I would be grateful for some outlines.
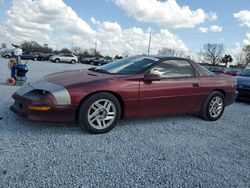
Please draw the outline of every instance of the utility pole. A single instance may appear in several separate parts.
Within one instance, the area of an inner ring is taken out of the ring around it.
[[[149,40],[148,51],[148,56],[150,54],[151,42],[151,34],[150,32]]]
[[[97,41],[96,39],[95,46],[95,57],[97,54]]]

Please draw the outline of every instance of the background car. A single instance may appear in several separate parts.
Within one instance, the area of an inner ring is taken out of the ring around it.
[[[36,52],[23,52],[21,58],[21,59],[28,60],[34,60],[34,61],[38,60],[39,56]]]
[[[80,62],[84,64],[93,64],[93,63],[96,59],[96,57],[91,57],[93,58],[80,58]]]
[[[95,133],[104,133],[109,131],[114,128],[120,118],[144,117],[148,116],[187,113],[199,113],[205,120],[216,121],[221,117],[224,111],[224,107],[233,103],[236,97],[236,78],[227,76],[214,74],[198,65],[189,59],[173,57],[143,56],[132,56],[127,58],[98,67],[93,67],[89,69],[63,72],[48,75],[41,80],[30,83],[23,88],[19,89],[13,96],[15,103],[11,106],[11,110],[32,120],[56,122],[76,122],[81,127]]]
[[[94,59],[91,63],[91,64],[97,66],[101,66],[109,63],[112,62],[103,58],[98,58]]]
[[[12,58],[12,56],[11,52],[4,52],[0,55],[3,57],[9,59],[11,56]]]
[[[233,76],[236,76],[240,74],[241,70],[240,69],[232,68],[228,68],[225,70],[225,74]]]
[[[50,57],[56,54],[50,53],[45,53],[43,54],[45,58],[45,60],[49,60]]]
[[[217,73],[225,74],[225,67],[214,66],[210,66],[208,69],[212,72]]]
[[[65,62],[69,63],[74,64],[77,62],[78,62],[78,57],[72,54],[64,53],[62,53],[62,54],[50,56],[49,59],[51,61],[57,63],[61,62]]]
[[[242,71],[239,75],[238,77],[237,75],[237,86],[238,94],[238,98],[241,98],[250,100],[250,69],[246,69]]]
[[[109,63],[113,61],[109,60],[108,60],[104,58],[95,57],[93,58],[80,58],[80,60],[79,60],[81,63],[94,65],[97,66],[101,66]]]
[[[35,53],[37,56],[37,60],[43,61],[48,60],[47,56],[44,54],[40,52],[35,52]]]

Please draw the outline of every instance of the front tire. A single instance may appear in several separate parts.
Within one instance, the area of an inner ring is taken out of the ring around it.
[[[55,59],[55,63],[59,63],[61,61],[59,59]]]
[[[217,91],[215,91],[211,93],[204,102],[202,106],[201,113],[201,117],[206,120],[209,121],[215,121],[219,119],[222,115],[224,111],[225,107],[224,96],[223,94]]]
[[[85,100],[80,106],[78,111],[77,120],[78,125],[82,128],[93,133],[99,134],[108,132],[114,128],[120,118],[121,114],[121,109],[120,104],[117,98],[111,94],[105,92],[101,92],[92,95]]]
[[[73,60],[72,59],[71,64],[75,64],[76,62],[77,61]]]

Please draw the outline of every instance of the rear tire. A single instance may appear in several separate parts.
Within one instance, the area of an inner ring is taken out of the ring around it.
[[[77,116],[77,123],[81,128],[85,129],[90,132],[97,134],[105,133],[108,132],[114,128],[120,118],[121,114],[121,109],[120,104],[117,98],[111,94],[105,92],[101,92],[92,95],[89,97],[80,105]]]
[[[208,121],[215,121],[219,119],[222,115],[224,111],[225,105],[224,99],[224,95],[221,93],[217,91],[215,91],[211,93],[203,103],[202,108],[200,114],[200,116],[204,119]]]

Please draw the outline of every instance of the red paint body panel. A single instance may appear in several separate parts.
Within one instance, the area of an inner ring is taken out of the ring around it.
[[[150,83],[146,83],[142,81],[140,85],[139,104],[139,115],[144,116],[155,115],[174,114],[178,113],[195,112],[199,111],[202,102],[201,87],[193,87],[194,83],[199,85],[200,83],[199,78],[182,78],[180,79],[167,79],[154,82]]]
[[[35,101],[29,100],[26,96],[21,96],[16,93],[13,96],[16,102],[22,104],[26,108],[29,104],[42,105],[46,104],[50,101],[51,110],[42,112],[37,112],[28,110],[20,111],[17,106],[13,105],[11,110],[33,120],[59,122],[74,122],[79,104],[88,96],[96,92],[104,91],[112,93],[119,98],[122,108],[123,118],[129,118],[141,116],[164,115],[171,114],[199,112],[202,104],[208,95],[215,90],[219,90],[225,94],[225,101],[226,105],[233,103],[236,97],[236,81],[233,77],[220,75],[204,76],[199,66],[192,62],[190,62],[195,68],[197,73],[197,77],[191,78],[166,79],[158,81],[148,82],[143,81],[144,74],[130,76],[106,74],[86,70],[70,71],[48,75],[44,78],[46,81],[66,88],[69,93],[71,101],[71,105],[59,105],[53,100],[53,96],[46,95],[43,99]]]

